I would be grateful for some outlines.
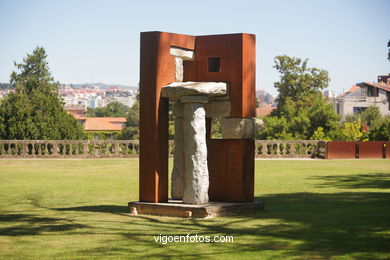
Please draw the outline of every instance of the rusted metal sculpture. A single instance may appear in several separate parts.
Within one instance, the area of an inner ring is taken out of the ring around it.
[[[168,99],[176,100],[174,111],[177,135],[175,139],[176,147],[173,177],[172,198],[183,199],[185,203],[202,204],[209,201],[230,202],[251,202],[254,198],[254,122],[252,118],[255,117],[255,36],[251,34],[237,34],[193,36],[161,32],[142,32],[141,36],[140,113],[140,183],[139,198],[141,202],[163,203],[168,201]],[[222,118],[222,139],[211,139],[211,118]]]

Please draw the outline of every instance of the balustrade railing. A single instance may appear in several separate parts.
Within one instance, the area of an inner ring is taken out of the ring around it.
[[[0,140],[0,158],[68,158],[104,158],[139,157],[139,140],[44,140]],[[281,140],[255,140],[255,158],[325,158],[326,152],[326,142],[322,141],[308,140],[295,140],[291,141]],[[174,145],[173,140],[169,140],[169,156],[173,157]]]
[[[320,141],[314,140],[255,140],[255,157],[260,158],[314,158],[318,157],[318,151]]]
[[[0,140],[0,158],[14,157],[35,158],[109,158],[132,157],[138,157],[139,149],[139,144],[138,140]]]

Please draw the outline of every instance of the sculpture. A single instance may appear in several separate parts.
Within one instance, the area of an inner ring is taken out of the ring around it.
[[[255,97],[255,36],[250,34],[236,34],[201,36],[193,36],[159,32],[143,32],[141,36],[140,116],[140,202],[168,202],[168,99],[174,100],[175,138],[174,165],[172,175],[172,198],[180,200],[187,204],[204,204],[213,201],[238,202],[251,202],[254,197],[254,135]],[[222,118],[222,140],[216,140],[211,138],[211,118]]]

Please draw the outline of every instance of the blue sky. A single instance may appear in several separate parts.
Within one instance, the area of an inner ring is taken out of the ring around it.
[[[210,1],[156,1],[121,1],[117,0],[97,1],[82,0],[44,1],[0,0],[0,82],[8,82],[10,73],[15,69],[13,61],[19,62],[38,45],[46,48],[50,68],[54,78],[62,83],[99,82],[137,86],[139,78],[139,33],[143,31],[163,31],[195,35],[218,34],[242,32],[257,34],[257,88],[276,94],[273,83],[278,80],[278,74],[272,66],[274,57],[283,54],[303,58],[309,58],[309,66],[315,66],[328,70],[331,78],[329,89],[341,92],[360,81],[375,81],[377,75],[390,73],[390,63],[387,59],[387,43],[390,39],[390,1],[372,0],[360,1],[345,0],[303,1]]]

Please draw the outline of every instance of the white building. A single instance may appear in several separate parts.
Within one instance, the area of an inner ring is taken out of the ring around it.
[[[363,82],[358,84],[354,86],[345,93],[341,95],[336,98],[335,107],[337,113],[344,117],[349,114],[358,113],[364,111],[368,107],[373,106],[377,107],[382,115],[390,115],[390,85],[388,81],[386,83],[382,82],[377,83]]]
[[[135,97],[131,96],[127,96],[129,97],[113,97],[112,100],[119,102],[127,106],[132,107],[133,105],[136,101]]]
[[[82,105],[93,108],[104,107],[110,103],[116,101],[121,103],[127,106],[132,107],[136,100],[136,96],[137,92],[133,90],[121,90],[117,87],[118,88],[111,88],[108,90],[102,90],[97,86],[94,85],[86,87],[80,89],[76,89],[68,86],[63,86],[60,92],[62,98],[64,103],[68,106],[77,105]]]

